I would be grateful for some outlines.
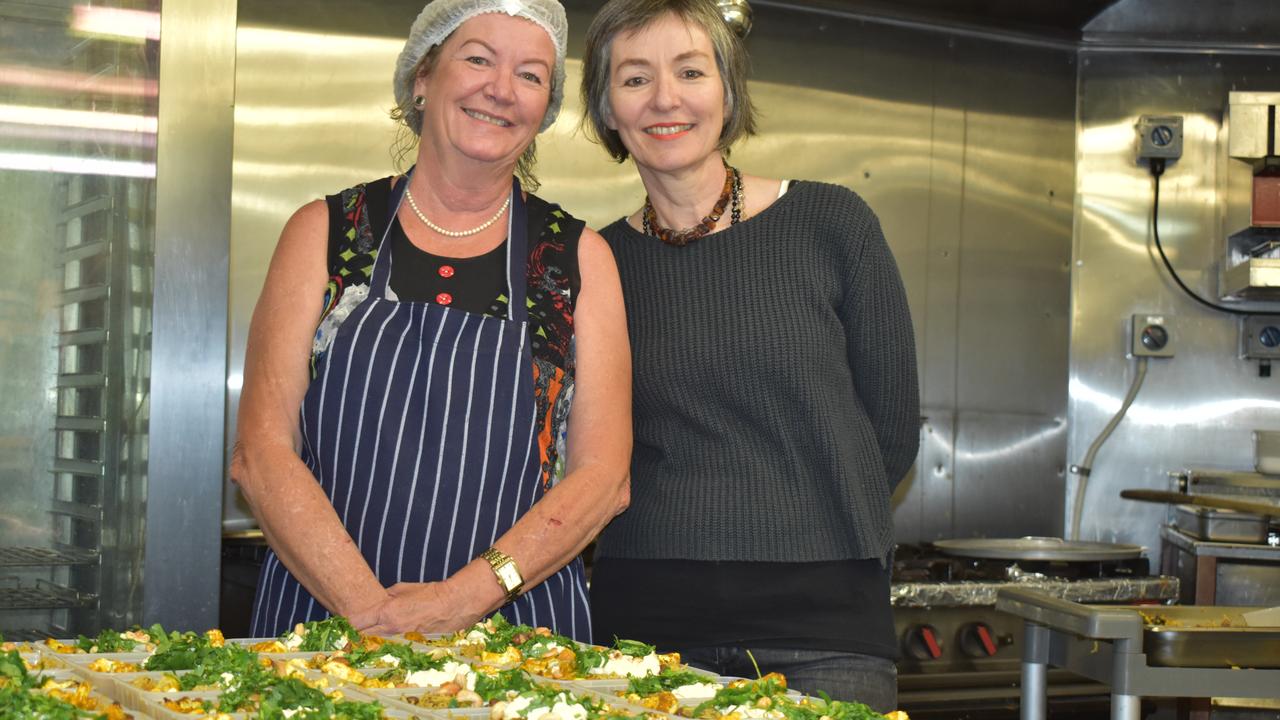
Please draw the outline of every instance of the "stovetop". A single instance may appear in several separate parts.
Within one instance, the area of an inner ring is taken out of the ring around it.
[[[899,545],[896,551],[892,571],[891,602],[895,608],[985,607],[994,605],[996,595],[1001,588],[1012,586],[1034,588],[1058,597],[1076,602],[1095,603],[1136,603],[1165,602],[1178,596],[1179,582],[1176,577],[1153,575],[1146,557],[1119,560],[1089,561],[990,560],[947,556],[928,545]]]
[[[1030,575],[1066,580],[1145,577],[1151,575],[1149,561],[1144,557],[1119,560],[1087,561],[1000,560],[953,557],[944,554],[929,545],[898,545],[892,569],[892,579],[894,583],[918,582],[983,581],[987,582],[1013,580]]]

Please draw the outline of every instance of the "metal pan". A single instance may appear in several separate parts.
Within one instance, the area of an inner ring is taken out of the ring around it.
[[[932,544],[944,554],[961,557],[1009,560],[1072,561],[1097,561],[1130,559],[1140,557],[1143,547],[1134,545],[1081,541],[1068,541],[1060,538],[1040,537],[1018,538],[982,538],[939,540]]]
[[[1213,667],[1280,668],[1280,627],[1250,627],[1243,617],[1244,613],[1259,609],[1252,607],[1195,606],[1166,606],[1162,607],[1135,607],[1144,617],[1144,650],[1151,665],[1178,667]]]

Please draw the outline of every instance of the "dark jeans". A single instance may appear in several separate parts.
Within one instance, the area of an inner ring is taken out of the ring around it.
[[[758,666],[760,674],[779,672],[787,678],[787,688],[816,697],[819,691],[825,692],[831,699],[862,702],[881,714],[897,709],[897,670],[893,661],[875,656],[839,651],[771,648],[747,648],[732,646],[709,646],[680,649],[683,660],[691,665],[723,675],[750,678],[757,677],[756,667],[748,655],[748,650]]]

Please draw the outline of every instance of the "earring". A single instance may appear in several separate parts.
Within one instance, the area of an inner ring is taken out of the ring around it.
[[[413,99],[413,105],[416,109],[420,109],[424,107],[426,102],[426,98],[422,95],[416,95]]]

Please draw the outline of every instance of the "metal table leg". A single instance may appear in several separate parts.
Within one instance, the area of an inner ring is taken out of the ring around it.
[[[1025,623],[1024,636],[1024,655],[1021,673],[1021,697],[1020,720],[1045,720],[1047,713],[1047,666],[1050,636],[1050,632],[1047,627],[1029,621]]]
[[[1111,720],[1140,720],[1141,697],[1133,694],[1129,672],[1131,665],[1130,660],[1135,649],[1134,642],[1128,639],[1118,639],[1114,641],[1112,675]],[[1141,649],[1139,645],[1136,649],[1140,652]]]
[[[1140,720],[1141,698],[1133,695],[1112,694],[1111,699],[1111,720]]]

